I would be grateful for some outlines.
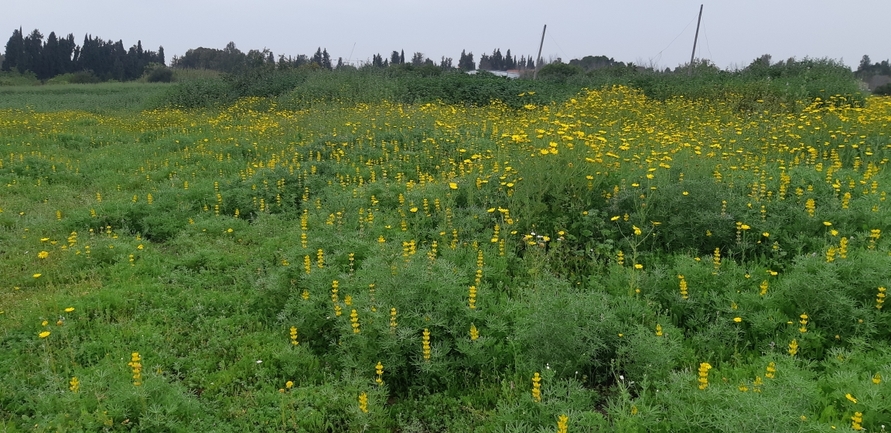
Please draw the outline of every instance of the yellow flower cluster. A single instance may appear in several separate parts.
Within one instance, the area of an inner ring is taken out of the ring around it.
[[[298,333],[297,328],[292,326],[289,331],[290,339],[291,344],[295,346],[299,344],[298,339]]]
[[[360,411],[364,413],[368,413],[368,397],[366,392],[362,392],[359,396],[358,399],[358,403]]]
[[[852,426],[851,427],[853,430],[858,431],[863,430],[862,423],[863,421],[861,412],[855,412],[853,416],[851,418],[852,422]]]
[[[699,385],[698,386],[700,390],[705,390],[709,384],[708,380],[709,370],[713,368],[709,363],[705,362],[700,364],[698,371],[698,381]]]
[[[431,357],[430,333],[430,331],[426,328],[425,328],[422,335],[422,347],[423,357],[425,361],[429,361]]]
[[[127,365],[132,369],[133,386],[140,386],[142,383],[142,371],[143,367],[141,363],[142,358],[138,352],[133,352],[131,355],[131,359]]]
[[[534,401],[539,402],[541,401],[541,377],[539,373],[535,372],[531,380],[532,382],[532,389],[531,393]]]
[[[683,275],[678,275],[679,281],[679,288],[682,299],[688,299],[688,284]]]
[[[360,326],[358,318],[358,314],[356,309],[352,309],[350,315],[350,321],[352,329],[354,334],[359,334],[360,332]]]
[[[567,415],[563,414],[562,414],[558,417],[557,428],[556,433],[567,433],[568,429],[568,421],[569,419]]]
[[[376,374],[375,382],[379,385],[377,386],[383,385],[383,381],[382,377],[384,372],[384,368],[383,364],[379,361],[375,366]]]

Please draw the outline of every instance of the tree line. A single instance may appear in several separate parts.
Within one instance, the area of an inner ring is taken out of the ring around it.
[[[224,49],[202,48],[189,49],[183,56],[173,56],[170,67],[214,70],[226,73],[235,73],[251,67],[264,65],[281,69],[304,67],[333,70],[344,67],[355,67],[347,64],[341,56],[334,62],[325,48],[319,47],[314,55],[280,56],[276,57],[270,50],[251,50],[246,53],[238,49],[232,41]],[[452,57],[443,56],[438,62],[425,56],[423,52],[415,52],[407,59],[404,50],[393,50],[388,57],[379,53],[373,55],[370,62],[360,62],[360,67],[386,68],[391,66],[408,65],[415,67],[432,67],[444,70],[456,70],[469,71],[478,69],[472,52],[462,51],[456,66]],[[483,54],[479,59],[479,69],[486,70],[535,69],[535,62],[532,56],[513,56],[509,48],[504,55],[500,49],[496,49],[490,54]]]
[[[126,81],[140,78],[148,66],[153,64],[164,65],[165,61],[163,46],[157,51],[144,50],[140,41],[135,45],[126,50],[122,41],[103,40],[88,34],[84,37],[82,45],[76,45],[73,33],[61,38],[52,31],[45,41],[43,35],[37,28],[28,35],[24,35],[21,28],[14,30],[6,45],[2,63],[0,67],[3,71],[32,72],[38,79],[45,80],[62,74],[79,73],[101,80],[111,80]]]

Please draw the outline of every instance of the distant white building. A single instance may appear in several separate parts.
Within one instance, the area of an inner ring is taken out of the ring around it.
[[[482,72],[487,72],[497,76],[511,78],[520,78],[520,70],[494,71],[484,71]],[[477,74],[481,70],[475,70],[469,71],[466,73],[473,75]]]

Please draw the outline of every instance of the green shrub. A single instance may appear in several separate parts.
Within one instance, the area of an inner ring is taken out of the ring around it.
[[[146,81],[152,83],[161,82],[166,83],[173,82],[174,74],[172,70],[166,67],[162,66],[157,67],[153,68],[147,73],[146,77]]]
[[[873,90],[873,94],[875,95],[882,96],[891,96],[891,83],[890,83],[880,86]]]

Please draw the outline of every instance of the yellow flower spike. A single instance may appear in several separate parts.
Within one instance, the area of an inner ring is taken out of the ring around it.
[[[359,396],[358,399],[358,403],[360,411],[364,413],[368,413],[368,397],[366,392],[362,392]]]
[[[395,330],[398,324],[397,321],[397,312],[396,308],[391,308],[390,313],[390,323],[389,321],[390,328],[390,332],[395,332]]]
[[[705,390],[709,384],[708,380],[709,370],[713,368],[709,363],[705,362],[700,364],[698,371],[698,381],[699,385],[698,386],[700,390]]]
[[[856,431],[858,431],[863,430],[862,423],[862,413],[860,412],[855,412],[853,416],[851,417],[852,423],[852,429]]]
[[[362,331],[360,331],[360,327],[358,319],[358,314],[356,310],[352,308],[350,315],[350,320],[352,329],[354,334],[358,334]]]
[[[569,419],[567,415],[562,414],[558,417],[557,428],[557,433],[567,433],[568,429],[568,421]],[[632,411],[632,415],[636,413],[636,407],[633,407]]]
[[[531,390],[532,397],[535,402],[541,402],[541,377],[539,373],[535,372],[532,378],[532,392]]]
[[[69,388],[71,392],[76,393],[79,391],[80,382],[78,378],[75,376],[70,379],[69,384]]]
[[[142,358],[138,352],[133,352],[131,355],[131,361],[127,365],[131,367],[132,372],[133,384],[134,386],[138,386],[142,385],[142,376],[141,374],[143,367],[141,363]]]
[[[855,404],[859,403],[858,402],[858,401],[852,394],[848,393],[845,396],[845,398]]]
[[[289,331],[289,335],[290,341],[292,345],[299,345],[297,328],[292,326]]]
[[[430,333],[430,331],[426,328],[425,328],[422,335],[422,345],[423,357],[425,361],[429,361],[431,357]]]

